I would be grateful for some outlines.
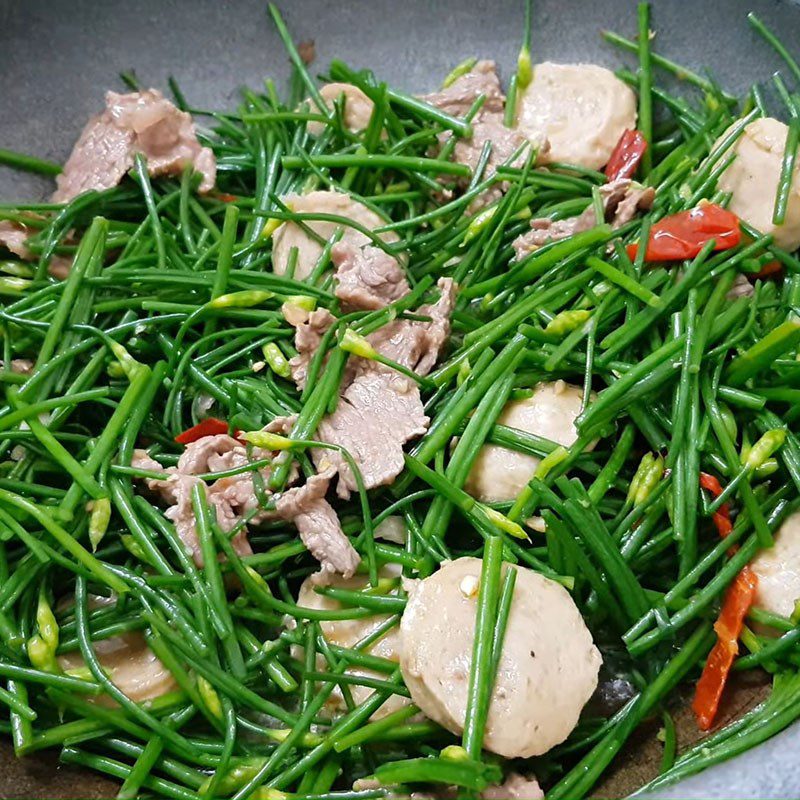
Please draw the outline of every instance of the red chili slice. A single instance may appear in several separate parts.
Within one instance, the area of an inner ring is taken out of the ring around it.
[[[714,250],[724,250],[737,246],[741,240],[741,233],[738,216],[716,204],[704,203],[692,209],[664,218],[652,226],[646,248],[645,261],[666,261],[681,260],[695,257],[709,241],[714,240]],[[638,242],[628,246],[627,251],[630,258],[635,258],[639,247]]]
[[[728,503],[723,503],[716,512],[712,515],[712,519],[716,527],[721,538],[725,538],[733,529],[730,513],[730,507]],[[714,495],[714,497],[718,497],[722,494],[723,489],[719,481],[715,476],[701,472],[700,475],[700,486]]]
[[[745,618],[754,600],[758,584],[758,578],[749,567],[745,566],[728,589],[719,617],[715,625],[717,640],[708,657],[700,678],[697,684],[692,706],[701,730],[708,730],[712,725],[718,710],[720,701],[733,663],[738,651],[738,640],[741,633]]]
[[[617,143],[605,168],[605,174],[609,182],[620,179],[633,177],[640,161],[647,148],[647,143],[642,133],[634,129],[627,129],[623,133]]]
[[[182,444],[188,444],[196,441],[204,437],[228,433],[228,424],[220,419],[209,417],[181,433],[174,438],[176,442]]]

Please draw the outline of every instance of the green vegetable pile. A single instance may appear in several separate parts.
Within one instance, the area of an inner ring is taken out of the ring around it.
[[[151,181],[141,156],[124,184],[65,204],[3,204],[0,218],[28,225],[34,261],[2,260],[0,466],[0,724],[21,757],[55,746],[63,759],[120,779],[120,797],[368,798],[455,785],[474,798],[513,766],[481,749],[487,706],[514,586],[499,569],[503,559],[534,569],[569,588],[607,662],[634,687],[621,707],[588,711],[564,745],[513,770],[535,773],[552,800],[588,795],[642,721],[663,712],[668,747],[659,786],[755,746],[800,716],[800,629],[798,622],[751,609],[736,670],[765,669],[775,675],[770,699],[690,750],[676,754],[671,716],[678,686],[692,686],[714,641],[712,627],[727,586],[799,504],[800,260],[752,229],[737,247],[715,252],[710,244],[686,262],[646,264],[643,246],[631,260],[625,245],[646,239],[654,222],[706,200],[726,205],[715,184],[745,123],[769,112],[761,86],[736,99],[712,82],[651,52],[649,9],[640,6],[638,43],[609,33],[610,42],[639,55],[638,71],[618,73],[639,91],[639,127],[650,145],[638,177],[657,191],[653,209],[615,231],[604,223],[515,260],[511,244],[535,216],[564,220],[597,202],[604,174],[568,165],[510,167],[484,174],[489,145],[475,174],[450,159],[457,136],[469,136],[469,124],[394,89],[371,73],[333,61],[326,78],[359,86],[375,103],[370,125],[359,135],[346,130],[341,103],[326,108],[275,7],[269,9],[294,63],[291,87],[283,100],[270,80],[263,91],[246,90],[233,113],[193,108],[173,83],[175,104],[210,126],[200,136],[218,158],[218,192],[199,197],[194,174]],[[293,461],[313,475],[307,451],[321,417],[335,405],[345,362],[364,334],[436,297],[438,277],[453,276],[459,288],[449,349],[420,387],[431,426],[406,452],[406,469],[394,483],[335,506],[373,584],[362,591],[324,590],[343,607],[331,612],[297,606],[297,585],[318,567],[291,526],[279,521],[249,528],[254,555],[239,556],[198,489],[192,496],[205,567],[196,566],[142,479],[153,475],[130,466],[134,447],[145,447],[162,465],[174,465],[183,448],[173,438],[209,415],[228,421],[231,431],[256,431],[280,415],[298,415],[266,489],[284,488]],[[398,580],[376,579],[380,565],[399,564],[405,577],[426,577],[444,560],[464,555],[484,557],[467,721],[463,742],[406,707],[379,721],[368,719],[392,694],[408,696],[396,664],[364,651],[398,622],[406,602]],[[399,240],[374,244],[404,259],[412,294],[380,311],[343,314],[333,293],[329,241],[312,275],[303,282],[271,271],[272,234],[281,222],[319,218],[294,212],[280,198],[326,187],[348,192],[381,215]],[[496,423],[506,401],[527,396],[536,383],[561,379],[585,389],[576,443],[568,448]],[[97,642],[138,631],[176,680],[176,690],[138,705],[116,688],[94,652]],[[479,504],[462,487],[484,441],[542,458],[535,477],[513,504]],[[305,391],[288,378],[295,331],[281,311],[286,302],[327,309],[342,320],[324,340]],[[349,649],[323,638],[320,621],[389,615],[375,635]],[[778,204],[785,205],[796,153],[800,98],[777,76],[774,81],[792,132]],[[408,532],[406,546],[373,539],[374,526],[399,514]],[[467,213],[473,199],[502,181],[508,189],[480,214]],[[525,42],[508,100],[530,79],[530,46]],[[53,173],[48,162],[2,151],[0,162]],[[337,686],[349,708],[334,720],[319,712]],[[733,530],[720,540],[711,517],[727,501]],[[75,258],[65,281],[47,276],[53,255]],[[717,500],[701,491],[701,472],[718,476],[725,490]],[[735,277],[753,278],[752,296],[728,298]],[[57,657],[77,651],[86,666],[65,672]],[[354,682],[376,689],[360,706],[349,695]],[[686,91],[671,95],[657,80],[678,75]],[[752,276],[777,259],[783,273],[757,280]],[[344,672],[353,665],[382,673],[380,680]],[[542,517],[545,534],[522,527],[532,517]],[[26,375],[11,369],[15,358],[34,362]],[[308,134],[309,119],[325,124],[321,136]],[[378,779],[370,788],[351,789],[364,776]],[[799,91],[800,69],[785,56]],[[781,45],[753,18],[770,43]],[[710,147],[727,130],[724,147]]]

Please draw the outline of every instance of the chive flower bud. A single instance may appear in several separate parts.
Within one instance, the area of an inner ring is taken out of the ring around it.
[[[374,347],[370,344],[368,340],[348,327],[344,332],[342,337],[338,345],[341,350],[363,358],[373,360],[378,354]]]
[[[316,309],[317,303],[316,298],[306,295],[293,295],[285,297],[285,302],[303,309],[310,312]]]
[[[149,563],[146,555],[137,541],[129,534],[122,534],[120,538],[123,545],[128,551],[132,555],[137,559],[145,563]]]
[[[90,505],[89,538],[94,552],[95,551],[105,535],[110,520],[111,512],[111,506],[109,497],[105,497],[92,501]]]
[[[480,506],[485,515],[491,523],[504,532],[515,538],[529,540],[529,536],[520,525],[510,519],[500,512],[490,507],[480,504],[475,504]]]
[[[465,245],[481,233],[485,229],[497,212],[498,206],[492,206],[474,216],[468,226],[461,245]]]
[[[59,631],[58,624],[51,608],[44,594],[40,592],[37,608],[36,619],[39,632],[43,640],[51,647],[55,650],[59,642]]]
[[[664,460],[660,455],[655,456],[648,451],[642,459],[631,482],[627,496],[627,502],[637,505],[644,503],[663,476],[664,470]]]
[[[558,446],[541,460],[535,471],[535,477],[542,480],[548,475],[551,470],[565,459],[569,454],[567,449],[562,446]]]
[[[447,88],[454,83],[457,79],[470,72],[477,62],[477,58],[473,57],[466,59],[453,68],[443,81],[442,88]]]
[[[127,349],[122,344],[115,342],[111,342],[110,348],[117,361],[120,371],[129,379],[133,378],[144,366],[131,356]],[[111,372],[111,367],[108,371]]]
[[[258,585],[268,593],[271,594],[271,590],[261,574],[259,573],[253,568],[249,566],[245,566],[245,569],[250,578]],[[265,650],[271,643],[267,642],[264,646]]]
[[[209,712],[218,719],[222,719],[223,715],[221,702],[218,694],[212,685],[202,676],[197,676],[197,686],[200,696]]]
[[[556,336],[563,336],[578,328],[586,322],[591,316],[592,311],[579,309],[562,311],[554,317],[547,325],[544,330],[545,333]]]
[[[281,743],[292,733],[291,729],[284,728],[282,729],[270,729],[263,734],[274,742]],[[312,732],[306,732],[299,740],[300,745],[306,747],[314,747],[318,745],[323,741],[323,737]]]
[[[267,450],[278,450],[280,451],[292,449],[297,443],[289,438],[282,435],[262,430],[250,431],[239,434],[239,438],[244,440],[260,448]]]
[[[779,466],[778,461],[774,458],[767,458],[759,467],[754,470],[754,474],[757,479],[763,479],[773,474],[777,471]]]
[[[38,634],[31,637],[26,644],[26,649],[29,661],[34,668],[44,672],[55,673],[59,671],[58,665],[55,659],[55,652]]]
[[[464,383],[471,373],[472,369],[471,365],[468,359],[464,359],[460,365],[458,371],[456,380],[459,387]]]
[[[783,429],[773,429],[764,433],[759,440],[748,449],[742,452],[741,460],[742,464],[752,470],[758,469],[784,444],[786,437],[786,431]]]
[[[240,763],[232,765],[218,785],[218,792],[220,796],[227,796],[233,794],[247,782],[253,778],[263,766],[267,759],[254,757],[247,759],[243,759]],[[200,785],[198,792],[200,796],[205,796],[213,776],[211,776]]]
[[[4,272],[7,275],[23,278],[34,278],[35,271],[28,265],[21,262],[11,261],[4,261],[0,260],[0,271]]]
[[[32,281],[16,277],[0,277],[0,295],[15,295],[23,293],[32,285]]]
[[[208,302],[207,307],[215,309],[224,308],[249,308],[260,304],[274,296],[273,292],[258,290],[245,290],[222,295]]]
[[[531,83],[533,76],[533,71],[531,63],[530,51],[527,46],[523,46],[519,53],[517,61],[517,85],[520,89],[524,89]]]
[[[283,223],[283,219],[272,218],[268,218],[264,225],[261,232],[261,237],[264,239],[269,239],[274,233]]]
[[[469,761],[470,757],[465,748],[459,745],[450,745],[441,750],[440,755],[442,759],[454,761]]]
[[[34,667],[43,671],[53,673],[59,673],[60,669],[56,658],[56,654],[59,643],[59,629],[58,624],[44,593],[40,592],[37,607],[36,618],[38,633],[30,638],[26,644],[26,648],[29,660]]]
[[[262,353],[267,364],[274,373],[284,378],[289,378],[291,375],[291,369],[288,361],[278,346],[273,342],[269,342],[262,347]]]

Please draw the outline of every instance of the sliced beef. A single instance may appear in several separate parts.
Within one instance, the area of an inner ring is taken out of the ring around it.
[[[326,309],[322,308],[310,312],[299,309],[286,318],[295,328],[295,348],[298,354],[289,360],[292,377],[300,390],[305,387],[309,365],[319,347],[325,332],[336,322],[336,318]]]
[[[147,158],[148,170],[151,176],[180,173],[188,163],[203,175],[199,191],[206,192],[213,188],[216,176],[216,162],[211,149],[200,146],[191,116],[179,110],[156,89],[126,94],[106,93],[106,109],[87,123],[61,173],[57,178],[57,189],[53,196],[54,202],[67,202],[85,191],[107,189],[117,185],[133,165],[135,155],[140,152]]]
[[[512,243],[518,260],[547,243],[567,238],[581,232],[589,230],[598,225],[593,205],[591,203],[580,215],[562,220],[554,220],[544,217],[531,220],[531,231],[521,235]],[[604,221],[609,222],[615,230],[633,219],[640,210],[646,210],[651,207],[656,194],[652,187],[644,187],[627,179],[619,179],[600,187],[600,192],[603,203],[605,217]]]
[[[253,487],[252,474],[245,473],[216,481],[208,486],[195,475],[217,470],[209,467],[210,462],[219,463],[218,459],[225,459],[225,469],[242,465],[249,461],[245,448],[226,434],[201,438],[187,446],[176,467],[164,468],[144,450],[135,450],[131,465],[139,469],[168,473],[167,479],[146,479],[145,483],[151,491],[158,493],[169,506],[164,515],[174,523],[178,535],[198,565],[202,566],[203,560],[196,528],[191,496],[195,484],[205,486],[206,496],[210,506],[216,513],[218,525],[225,531],[231,531],[245,515],[260,507]],[[252,554],[245,529],[233,537],[232,544],[239,555]],[[253,460],[269,454],[253,452]]]
[[[478,164],[481,154],[486,142],[491,142],[492,148],[483,177],[487,177],[496,171],[497,167],[509,161],[514,154],[526,143],[527,139],[516,131],[505,127],[502,113],[483,112],[473,124],[473,136],[469,139],[458,139],[454,149],[454,160],[470,167],[474,171]],[[519,167],[524,164],[525,156],[524,151],[509,165]]]
[[[424,96],[423,100],[455,116],[464,116],[482,93],[486,98],[482,107],[472,121],[472,136],[468,139],[459,139],[454,147],[453,160],[466,165],[474,172],[479,162],[485,143],[490,142],[492,147],[483,177],[489,177],[495,173],[497,167],[507,162],[528,140],[520,133],[505,126],[504,121],[505,97],[501,89],[494,62],[490,61],[478,61],[470,72],[458,78],[448,87],[439,92]],[[472,202],[468,211],[472,213],[497,199],[508,188],[505,182],[493,186]],[[524,163],[525,155],[523,151],[510,165],[519,167]],[[440,142],[443,146],[449,139],[450,133],[440,135]],[[544,140],[539,146],[539,152],[543,154],[548,146]]]
[[[25,260],[31,260],[34,256],[27,247],[26,242],[29,234],[28,229],[24,226],[8,220],[0,220],[0,247],[4,248],[15,255]]]
[[[395,320],[367,337],[371,344],[383,355],[406,366],[421,375],[426,375],[434,366],[444,345],[450,334],[450,316],[454,307],[456,286],[451,278],[441,278],[437,285],[441,293],[440,297],[435,303],[422,306],[415,311],[415,316],[431,317],[429,321]]]
[[[0,223],[0,248],[4,248],[25,261],[36,261],[36,257],[27,246],[26,242],[31,234],[30,229],[24,225],[13,221],[3,220]],[[62,280],[68,276],[72,263],[72,258],[56,255],[52,255],[48,267],[48,273],[53,277]]]
[[[590,229],[596,226],[596,222],[593,208],[590,206],[586,211],[577,216],[561,220],[552,220],[545,217],[532,219],[530,223],[531,230],[517,237],[512,244],[517,260],[521,259],[536,249],[548,243],[571,237],[576,234]]]
[[[313,476],[302,486],[288,490],[278,497],[276,503],[276,511],[280,517],[293,523],[297,529],[301,539],[313,556],[320,562],[323,574],[338,573],[348,578],[353,575],[360,562],[360,558],[342,529],[335,511],[325,498],[332,473],[328,472]]]
[[[360,246],[352,241],[341,241],[332,247],[331,258],[336,270],[333,277],[336,282],[335,295],[341,302],[344,309],[350,311],[379,309],[402,298],[409,293],[410,288],[403,269],[396,259],[373,245]]]
[[[250,455],[239,441],[227,435],[206,436],[187,445],[176,466],[165,469],[144,450],[135,450],[132,463],[135,468],[168,473],[167,479],[146,479],[147,486],[170,504],[164,515],[175,523],[178,534],[198,565],[202,566],[202,554],[195,526],[195,517],[191,498],[194,487],[199,484],[205,486],[206,496],[223,531],[231,531],[246,518],[254,524],[278,517],[293,523],[310,552],[321,561],[323,571],[340,573],[348,577],[355,571],[360,559],[342,530],[335,512],[324,498],[332,472],[311,477],[304,486],[290,489],[276,498],[275,511],[260,509],[251,471],[219,479],[207,486],[196,475],[226,470],[274,455],[258,448],[252,448]],[[280,417],[264,428],[271,432],[288,433],[294,422],[294,417]],[[238,555],[252,555],[245,529],[231,540]],[[269,477],[269,469],[263,468],[258,471],[266,483]],[[298,478],[295,470],[290,477],[290,483]]]
[[[29,375],[33,372],[34,363],[32,360],[26,359],[12,359],[10,363],[10,372],[22,375]],[[0,360],[0,370],[5,369],[4,361]]]
[[[725,297],[730,300],[736,300],[742,297],[752,297],[755,291],[753,285],[743,273],[737,273],[731,287]]]
[[[482,110],[490,112],[503,112],[505,103],[505,96],[501,88],[494,61],[482,60],[476,63],[471,71],[459,77],[449,86],[437,92],[422,96],[421,99],[453,116],[463,117],[468,111],[480,94],[486,97]]]
[[[611,222],[612,227],[616,229],[635,218],[639,211],[651,209],[655,196],[655,190],[651,187],[644,187],[625,179],[619,179],[599,189],[604,197],[604,206],[606,214],[606,220]],[[607,195],[603,195],[603,189],[607,190]]]
[[[340,397],[336,411],[322,420],[317,431],[317,438],[321,441],[341,446],[347,450],[358,466],[367,489],[390,484],[403,468],[403,445],[408,441],[425,433],[430,419],[425,415],[417,383],[392,371],[382,368],[367,369],[356,377]],[[313,457],[318,470],[324,473],[333,467],[339,474],[337,493],[346,499],[357,487],[355,477],[341,453],[329,450],[314,450]]]
[[[403,468],[403,446],[409,440],[421,435],[427,430],[428,420],[424,413],[418,385],[394,370],[372,361],[351,356],[340,388],[341,395],[336,411],[322,420],[316,433],[316,439],[345,448],[359,467],[367,489],[391,483]],[[425,320],[396,319],[366,337],[371,344],[383,355],[423,375],[431,371],[450,334],[450,317],[455,301],[455,285],[452,279],[444,278],[439,281],[440,298],[435,302],[418,308],[414,315],[429,318]],[[292,359],[293,376],[300,386],[305,384],[309,364],[325,332],[336,319],[328,312],[319,310],[307,315],[306,321],[298,324],[294,341],[299,355]],[[336,451],[318,450],[312,454],[320,474],[332,469],[339,473],[338,494],[346,498],[357,488],[354,476],[345,459]]]
[[[544,800],[545,795],[535,777],[528,777],[512,772],[507,777],[503,784],[496,786],[491,786],[482,792],[481,797],[485,800]]]

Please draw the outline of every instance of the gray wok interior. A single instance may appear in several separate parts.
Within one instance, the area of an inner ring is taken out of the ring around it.
[[[119,88],[118,72],[133,68],[143,84],[165,88],[168,75],[175,76],[193,106],[211,108],[233,107],[240,84],[256,86],[268,74],[282,83],[289,73],[285,53],[265,14],[265,2],[251,0],[0,0],[0,146],[63,161],[85,120],[99,109],[106,88]],[[401,87],[416,91],[434,86],[455,63],[475,54],[496,58],[507,75],[522,36],[522,0],[283,0],[279,3],[295,39],[315,39],[317,51],[316,69],[321,73],[332,58],[339,57],[358,67],[367,67]],[[753,9],[791,45],[800,41],[800,7],[795,2],[758,0],[654,0],[657,51],[697,69],[708,65],[726,88],[741,89],[755,80],[766,80],[779,65],[777,58],[749,27],[744,16]],[[592,61],[612,66],[623,63],[620,54],[602,41],[598,32],[607,27],[628,35],[635,33],[635,3],[631,0],[535,0],[533,60]],[[800,746],[800,727],[796,726],[761,747],[657,795],[670,798],[731,797],[800,797],[800,777],[794,760]],[[0,202],[44,198],[52,185],[47,181],[0,168]]]

